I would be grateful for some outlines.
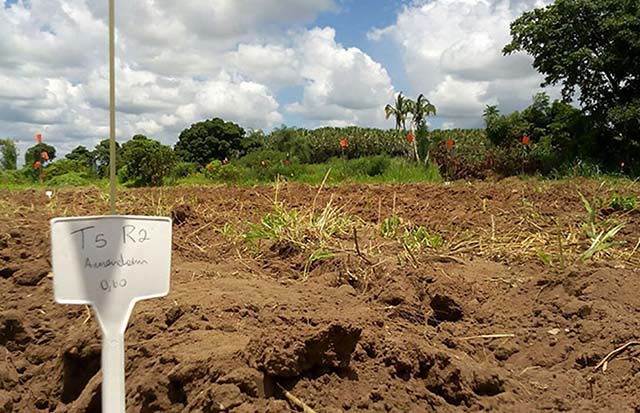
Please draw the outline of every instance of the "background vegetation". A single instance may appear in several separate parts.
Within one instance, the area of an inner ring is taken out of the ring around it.
[[[485,129],[428,131],[426,118],[436,114],[436,106],[420,94],[415,101],[401,93],[383,111],[396,122],[394,131],[359,127],[307,129],[282,126],[267,134],[260,131],[247,131],[239,125],[216,118],[195,123],[181,132],[173,149],[145,136],[137,135],[117,148],[117,167],[120,183],[130,186],[156,186],[169,184],[212,183],[249,184],[272,181],[277,178],[310,183],[345,181],[370,182],[412,182],[428,180],[481,178],[528,174],[555,178],[565,176],[607,174],[638,176],[640,160],[640,3],[636,0],[557,0],[550,5],[525,13],[511,24],[512,41],[504,47],[504,54],[526,52],[534,58],[534,67],[544,76],[545,84],[562,86],[562,100],[552,101],[544,92],[534,96],[530,107],[504,115],[499,106],[487,106],[484,112]],[[92,150],[80,145],[62,159],[56,159],[56,149],[43,141],[25,151],[25,167],[17,171],[17,153],[13,140],[0,140],[0,182],[3,187],[22,187],[32,185],[84,185],[97,182],[108,174],[109,142],[105,139]]]

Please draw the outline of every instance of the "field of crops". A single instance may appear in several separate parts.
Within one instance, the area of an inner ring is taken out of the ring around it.
[[[138,303],[127,330],[127,400],[129,412],[283,412],[292,411],[339,412],[558,411],[636,411],[640,407],[638,347],[635,338],[640,325],[638,309],[640,212],[636,203],[640,185],[627,181],[526,181],[513,178],[496,182],[394,185],[355,185],[325,188],[295,184],[238,188],[221,186],[125,190],[119,195],[118,213],[173,216],[172,292],[165,298]],[[100,412],[100,336],[95,317],[83,306],[64,306],[53,303],[48,220],[52,217],[107,214],[108,198],[98,189],[59,190],[49,199],[42,190],[0,193],[0,347],[0,412]]]

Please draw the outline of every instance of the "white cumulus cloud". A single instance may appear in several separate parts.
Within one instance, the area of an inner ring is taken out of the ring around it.
[[[385,124],[383,108],[388,103],[392,101],[395,91],[385,67],[357,48],[346,48],[336,42],[335,38],[336,32],[331,28],[315,28],[301,35],[295,43],[300,55],[300,72],[304,80],[303,100],[290,105],[286,108],[292,112],[301,113],[309,120],[336,125],[346,125],[350,124],[380,126]]]
[[[545,0],[419,0],[404,8],[398,15],[395,24],[385,28],[373,30],[369,33],[369,39],[377,41],[391,41],[400,48],[408,78],[416,94],[423,93],[438,107],[438,116],[449,127],[479,126],[483,108],[489,104],[498,104],[503,113],[519,109],[529,104],[533,95],[538,92],[542,77],[531,67],[532,59],[524,54],[502,56],[502,48],[510,41],[509,24],[527,10],[544,6]]]
[[[216,116],[239,123],[248,128],[271,128],[283,122],[282,108],[276,97],[279,86],[301,83],[295,64],[289,73],[282,71],[281,60],[295,60],[297,51],[282,46],[291,25],[303,26],[319,13],[336,8],[335,0],[265,0],[258,3],[251,0],[191,0],[187,2],[164,0],[116,1],[117,49],[117,134],[120,141],[128,139],[135,133],[143,133],[167,143],[174,143],[180,131],[194,122]],[[79,144],[91,146],[108,136],[107,2],[102,0],[19,0],[14,4],[0,6],[0,135],[17,139],[21,152],[34,143],[34,134],[40,133],[63,154]],[[251,46],[250,42],[258,41],[260,46]]]
[[[339,2],[332,0],[193,0],[183,2],[169,0],[116,1],[116,27],[117,137],[120,142],[139,132],[169,144],[175,142],[180,131],[195,122],[217,116],[251,128],[269,129],[283,123],[287,114],[302,118],[307,126],[356,124],[386,126],[381,108],[393,99],[394,89],[384,67],[358,48],[343,46],[337,42],[335,30],[329,27],[309,29],[305,27],[321,12],[337,10]],[[34,134],[40,133],[63,154],[80,144],[91,147],[108,136],[108,85],[107,2],[103,0],[20,0],[9,6],[5,3],[0,9],[0,135],[17,139],[21,151],[34,144]],[[277,100],[284,89],[289,93],[286,106]]]

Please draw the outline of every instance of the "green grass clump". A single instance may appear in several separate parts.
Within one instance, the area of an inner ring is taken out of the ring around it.
[[[418,227],[406,229],[403,237],[403,241],[405,245],[412,250],[420,251],[425,248],[432,248],[437,249],[443,245],[443,238],[438,234],[429,232],[422,226],[418,226]]]
[[[243,236],[250,244],[254,245],[261,240],[271,240],[280,250],[304,254],[306,259],[303,276],[306,280],[312,264],[318,261],[333,257],[336,250],[341,250],[338,237],[346,234],[353,228],[354,222],[352,218],[343,213],[342,209],[333,205],[331,200],[322,210],[317,213],[312,209],[289,209],[275,198],[272,211],[263,216],[259,223],[248,223],[248,229]]]
[[[622,195],[614,192],[608,202],[609,207],[616,211],[623,211],[625,212],[635,210],[637,206],[637,199],[635,195]]]

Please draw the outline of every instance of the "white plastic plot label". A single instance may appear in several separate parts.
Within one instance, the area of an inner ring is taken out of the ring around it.
[[[126,304],[131,301],[162,296],[168,294],[170,283],[171,240],[171,220],[167,217],[104,216],[98,217],[59,218],[51,221],[52,258],[54,278],[54,290],[56,301],[67,304],[92,304],[101,308],[110,303]]]
[[[54,280],[54,292],[56,301],[65,304],[89,304],[93,307],[103,334],[101,361],[102,373],[102,412],[107,413],[125,413],[125,355],[124,334],[132,309],[137,301],[167,295],[170,287],[171,239],[171,219],[160,217],[119,216],[90,217],[60,218],[51,220],[52,261]]]

